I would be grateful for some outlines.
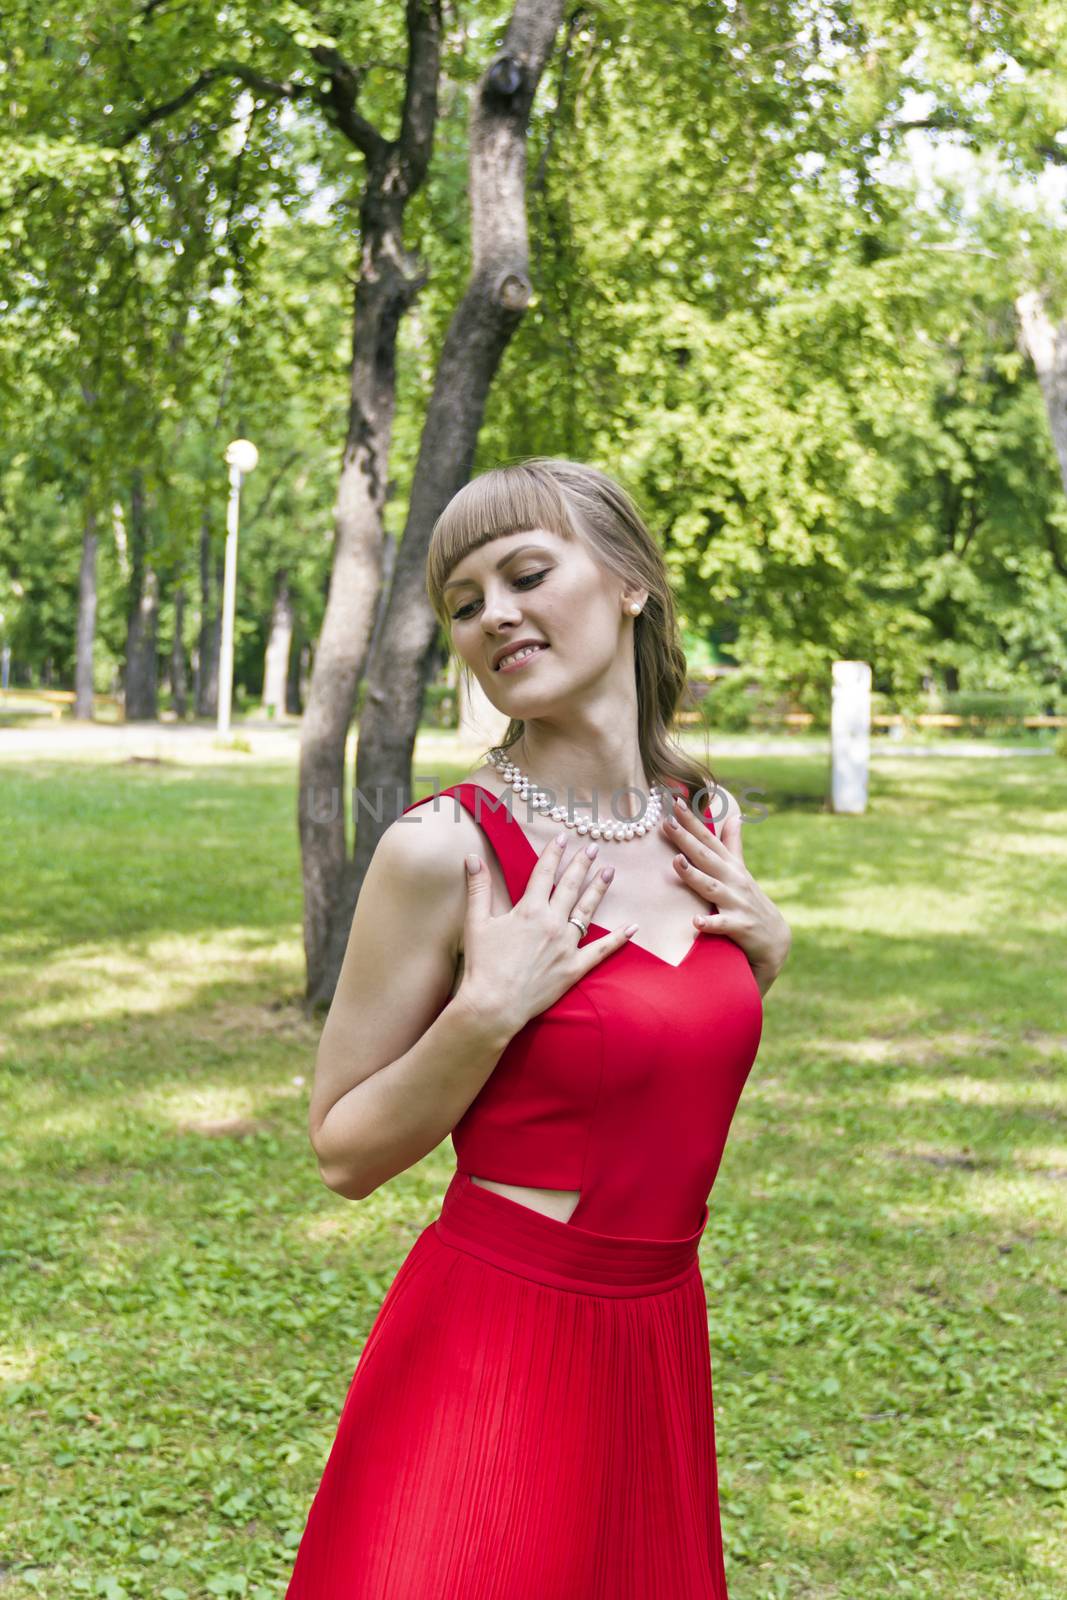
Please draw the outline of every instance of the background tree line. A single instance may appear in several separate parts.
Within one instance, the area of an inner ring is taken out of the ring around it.
[[[435,514],[473,470],[535,452],[593,460],[626,481],[661,536],[688,631],[717,639],[744,668],[803,703],[823,695],[834,656],[870,659],[879,689],[906,702],[928,681],[966,689],[1023,688],[1051,709],[1067,695],[1067,385],[1062,216],[1045,186],[1067,159],[1064,22],[1057,6],[828,4],[580,5],[519,0],[512,12],[418,0],[353,16],[347,8],[105,0],[100,6],[16,4],[4,24],[6,127],[0,188],[0,626],[19,678],[77,686],[82,715],[97,690],[121,684],[127,718],[156,716],[164,676],[178,715],[214,711],[227,440],[254,438],[262,464],[245,486],[237,626],[237,681],[259,696],[273,641],[271,701],[305,711],[299,800],[310,996],[330,994],[364,868],[381,830],[406,802],[417,719],[445,646],[420,586]],[[382,817],[345,845],[344,740],[361,703],[357,784],[390,795]],[[958,178],[917,173],[901,154],[914,137],[968,154]]]

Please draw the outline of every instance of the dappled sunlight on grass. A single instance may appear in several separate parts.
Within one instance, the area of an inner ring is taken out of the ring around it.
[[[77,1107],[66,1106],[37,1114],[29,1125],[24,1125],[20,1131],[20,1142],[22,1146],[54,1139],[71,1139],[79,1135],[90,1138],[98,1128],[98,1109],[87,1102]]]
[[[353,1225],[351,1217],[339,1211],[331,1213],[309,1216],[300,1223],[300,1231],[303,1237],[310,1242],[328,1241],[339,1238],[347,1242],[353,1237]]]
[[[1044,862],[1051,857],[1061,857],[1067,860],[1067,835],[1052,833],[1044,826],[1040,831],[1028,836],[1022,833],[1014,833],[997,840],[997,854],[1008,856],[1035,857]]]
[[[915,937],[918,908],[913,897],[902,897],[897,886],[884,884],[884,863],[871,862],[866,882],[840,884],[824,911],[832,910],[832,923],[844,917],[854,931],[866,930],[907,939]],[[947,885],[940,890],[932,886],[923,889],[921,899],[921,935],[927,941],[939,935],[965,937],[974,934],[976,923],[989,914],[988,892],[972,885],[965,889],[957,885]],[[809,908],[808,919],[816,927],[819,922]]]
[[[966,1202],[969,1209],[999,1222],[1040,1222],[1044,1230],[1061,1238],[1067,1235],[1067,1191],[1062,1180],[1048,1174],[1017,1171],[1013,1174],[982,1173],[968,1189]]]
[[[834,1054],[854,1061],[887,1064],[925,1065],[935,1061],[967,1060],[988,1054],[995,1055],[1005,1048],[1000,1042],[973,1032],[947,1030],[938,1034],[900,1034],[890,1037],[855,1038],[846,1044],[835,1041],[812,1045],[815,1050]]]
[[[132,1015],[159,1015],[193,1003],[201,991],[246,980],[251,973],[261,978],[287,972],[298,978],[292,936],[268,941],[255,929],[234,928],[199,937],[167,936],[130,943],[116,938],[86,949],[85,945],[53,958],[24,986],[21,1027],[43,1029],[92,1021],[97,1024]]]
[[[915,1102],[951,1101],[963,1105],[985,1105],[1015,1110],[1035,1106],[1061,1107],[1067,1112],[1067,1078],[1062,1082],[1047,1080],[1026,1081],[1022,1078],[1005,1080],[1001,1078],[984,1079],[962,1076],[948,1076],[937,1079],[923,1079],[889,1085],[888,1105],[903,1105]]]
[[[0,1348],[0,1386],[28,1380],[35,1369],[38,1354],[33,1347],[25,1347],[17,1351],[10,1347]]]
[[[194,1086],[161,1085],[134,1095],[132,1104],[151,1113],[156,1119],[169,1121],[180,1130],[206,1128],[207,1132],[236,1120],[253,1118],[258,1107],[259,1094],[249,1087],[234,1085],[207,1085],[199,1083]]]
[[[884,1505],[880,1504],[879,1485],[876,1475],[864,1468],[855,1468],[833,1477],[785,1485],[781,1494],[771,1498],[784,1501],[783,1534],[786,1539],[810,1538],[813,1525],[821,1531],[836,1527],[853,1535],[858,1524],[876,1519],[884,1513]]]
[[[867,816],[843,820],[789,799],[820,787],[819,756],[714,763],[727,788],[750,780],[784,801],[745,835],[745,861],[795,929],[791,960],[766,998],[762,1049],[731,1129],[699,1258],[708,1296],[730,1600],[890,1600],[1055,1600],[1067,1562],[1067,1386],[1057,1355],[1067,1301],[1062,1270],[1067,1161],[1067,1050],[1062,1005],[1064,939],[1053,926],[1067,900],[1067,764],[998,762],[995,786],[981,762],[878,762]],[[37,1563],[44,1600],[103,1593],[134,1551],[144,1594],[205,1593],[205,1549],[259,1586],[280,1593],[362,1344],[399,1264],[436,1211],[453,1166],[450,1141],[361,1201],[346,1201],[323,1186],[307,1134],[307,1110],[321,1021],[305,1016],[292,772],[257,762],[181,775],[158,769],[18,771],[8,791],[8,893],[23,915],[3,941],[0,1056],[18,1136],[0,1147],[1,1292],[10,1323],[0,1424],[0,1490],[18,1561]],[[30,1587],[8,1573],[12,1600],[29,1600]]]
[[[1019,1165],[1044,1175],[1062,1180],[1067,1178],[1067,1143],[1062,1144],[1029,1146],[1011,1151],[1011,1159]]]
[[[345,1201],[326,1190],[327,1195],[338,1207],[332,1212],[307,1217],[300,1225],[300,1231],[309,1242],[336,1239],[342,1242],[348,1250],[356,1247],[353,1262],[358,1261],[362,1245],[369,1241],[381,1242],[383,1238],[413,1242],[419,1228],[412,1223],[410,1216],[405,1216],[402,1222],[387,1222],[370,1203]]]
[[[1023,1028],[1021,1036],[1024,1047],[1046,1057],[1056,1060],[1061,1068],[1067,1067],[1067,1035],[1043,1033],[1031,1028]]]

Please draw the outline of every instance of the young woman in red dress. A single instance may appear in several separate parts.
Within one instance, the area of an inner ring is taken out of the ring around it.
[[[435,526],[428,560],[427,589],[461,662],[509,722],[503,741],[467,780],[409,807],[383,834],[363,883],[338,988],[321,1039],[310,1111],[311,1138],[324,1182],[342,1196],[363,1200],[451,1136],[457,1163],[437,1217],[420,1233],[384,1298],[356,1366],[286,1594],[298,1600],[727,1600],[717,1488],[707,1308],[697,1253],[731,1118],[760,1044],[764,996],[788,955],[790,929],[743,864],[737,803],[668,735],[687,675],[663,556],[630,498],[610,477],[586,465],[539,458],[483,473],[455,495]]]

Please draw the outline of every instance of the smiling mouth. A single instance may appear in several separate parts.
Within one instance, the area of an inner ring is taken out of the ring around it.
[[[546,645],[537,645],[524,648],[506,656],[500,661],[494,670],[499,672],[523,659],[536,654],[542,653],[550,647]]]

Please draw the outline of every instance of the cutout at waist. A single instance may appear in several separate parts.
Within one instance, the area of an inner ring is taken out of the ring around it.
[[[709,1217],[705,1204],[699,1226],[684,1237],[650,1238],[605,1234],[553,1218],[471,1181],[469,1174],[456,1170],[446,1190],[439,1216],[430,1225],[442,1243],[534,1281],[579,1292],[612,1296],[658,1293],[700,1277],[698,1248]]]
[[[501,1182],[467,1174],[473,1184],[498,1193],[543,1215],[567,1223],[573,1215],[581,1198],[581,1191],[533,1187]],[[549,1199],[550,1203],[546,1206],[537,1204],[537,1199]]]

